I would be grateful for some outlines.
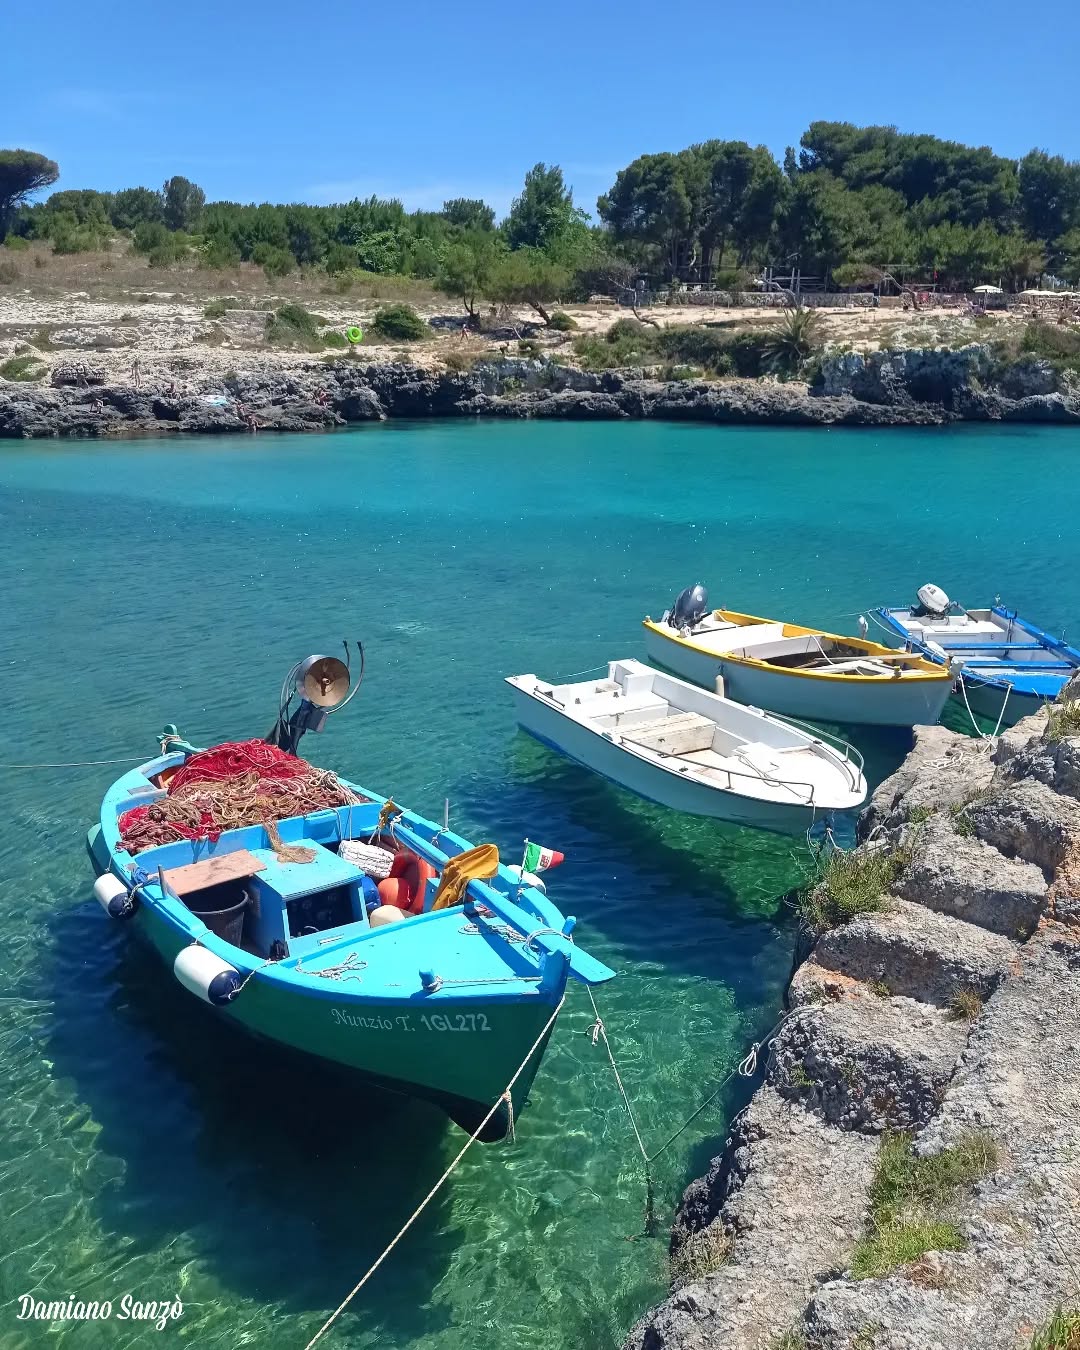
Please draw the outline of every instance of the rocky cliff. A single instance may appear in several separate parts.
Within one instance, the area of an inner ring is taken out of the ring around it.
[[[724,1153],[688,1188],[672,1232],[673,1271],[683,1271],[669,1298],[634,1327],[625,1350],[1019,1350],[1061,1308],[1080,1300],[1080,740],[1056,714],[1042,713],[1003,735],[995,746],[935,727],[918,729],[916,747],[900,770],[877,790],[860,823],[861,844],[831,879],[829,870],[807,909],[830,922],[848,913],[848,921],[820,927],[788,990],[792,1015],[778,1035],[764,1083],[733,1127]]]
[[[48,384],[0,382],[0,437],[121,436],[183,432],[307,431],[390,417],[474,416],[594,419],[646,418],[741,423],[872,426],[937,425],[964,419],[1080,423],[1080,392],[1042,362],[994,374],[985,348],[971,347],[959,352],[933,350],[828,356],[814,386],[763,380],[658,382],[632,370],[594,374],[551,362],[506,359],[481,362],[468,371],[436,370],[399,363],[365,364],[353,359],[299,361],[291,367],[249,356],[241,373],[193,363],[181,379],[121,383],[91,362],[63,361],[51,368]]]

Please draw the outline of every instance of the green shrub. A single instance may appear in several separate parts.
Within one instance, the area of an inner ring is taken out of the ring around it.
[[[47,371],[47,367],[32,355],[25,355],[12,357],[0,365],[0,377],[6,380],[14,382],[35,382],[43,378]]]
[[[350,345],[345,335],[335,330],[332,330],[322,335],[322,342],[325,347],[337,349],[346,349]]]
[[[989,1135],[975,1131],[963,1137],[955,1146],[925,1157],[916,1157],[909,1134],[885,1134],[869,1196],[870,1232],[855,1246],[850,1271],[855,1278],[879,1277],[934,1250],[962,1250],[966,1244],[959,1229],[947,1213],[959,1196],[998,1165],[998,1148]]]
[[[199,266],[206,269],[218,270],[237,266],[241,261],[240,250],[232,241],[218,237],[213,237],[200,249]]]
[[[698,1280],[727,1264],[731,1257],[735,1241],[717,1221],[704,1229],[690,1236],[680,1247],[670,1261],[670,1271],[673,1282],[690,1282]]]
[[[1053,324],[1040,320],[1036,320],[1026,325],[1020,347],[1022,353],[1060,363],[1071,365],[1080,359],[1080,331],[1068,326]]]
[[[793,375],[817,352],[821,344],[823,328],[820,315],[812,309],[799,307],[787,311],[778,323],[770,326],[768,333],[764,335],[763,356],[766,367],[772,372],[783,375]]]
[[[532,339],[520,339],[517,344],[519,353],[523,356],[533,359],[537,358],[542,350],[540,344],[536,341]]]
[[[132,241],[135,251],[148,255],[151,251],[163,248],[169,244],[170,238],[169,232],[162,223],[154,221],[145,221],[137,225],[132,235]]]
[[[22,251],[29,248],[29,242],[26,238],[16,235],[9,235],[5,242],[5,247],[12,251]]]
[[[374,332],[387,339],[410,341],[422,339],[429,335],[429,327],[412,306],[402,303],[396,303],[383,306],[377,310],[371,326]]]
[[[356,249],[339,243],[333,243],[327,248],[324,265],[328,274],[332,276],[344,275],[350,273],[359,266],[359,259]]]
[[[1050,710],[1043,738],[1048,742],[1055,743],[1072,736],[1080,735],[1080,700],[1067,703],[1054,705]]]
[[[604,335],[604,339],[610,344],[617,344],[628,338],[637,338],[649,332],[649,326],[634,318],[620,318],[610,326]]]
[[[318,331],[320,317],[311,313],[298,304],[289,303],[282,306],[267,316],[265,332],[266,341],[272,345],[299,348],[311,351],[322,351],[323,341]]]
[[[68,255],[98,251],[103,245],[102,237],[90,229],[59,230],[52,238],[53,253],[60,255]]]
[[[203,317],[210,319],[222,318],[227,311],[242,308],[242,302],[233,298],[220,298],[212,301],[203,309]]]
[[[261,266],[268,280],[273,280],[284,276],[293,270],[295,263],[294,257],[288,250],[266,243],[260,243],[252,250],[252,261]]]
[[[548,327],[556,331],[566,332],[578,329],[578,323],[568,314],[560,310],[552,313],[549,318]]]
[[[862,913],[883,911],[891,906],[888,888],[903,864],[902,855],[891,851],[880,850],[871,852],[854,852],[834,851],[827,856],[817,883],[801,892],[796,906],[804,921],[816,932],[838,927]]]

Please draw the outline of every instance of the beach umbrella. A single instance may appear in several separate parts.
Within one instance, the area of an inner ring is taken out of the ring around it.
[[[975,293],[983,293],[988,294],[990,293],[999,294],[1003,293],[1002,287],[990,284],[983,284],[973,288]]]

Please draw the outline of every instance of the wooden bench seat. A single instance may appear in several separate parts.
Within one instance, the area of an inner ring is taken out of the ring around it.
[[[635,727],[631,733],[623,736],[623,740],[669,755],[679,755],[711,749],[716,728],[714,723],[708,718],[692,712],[684,712]]]

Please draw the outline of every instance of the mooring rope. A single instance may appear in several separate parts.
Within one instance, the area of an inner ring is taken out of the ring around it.
[[[645,1235],[652,1236],[656,1232],[655,1193],[652,1165],[685,1131],[720,1094],[730,1081],[736,1077],[751,1078],[757,1073],[758,1057],[763,1046],[771,1047],[780,1029],[789,1021],[806,1011],[805,1007],[795,1008],[785,1013],[761,1039],[753,1042],[748,1052],[705,1099],[660,1146],[651,1153],[646,1148],[602,1020],[591,990],[587,985],[590,1000],[596,1020],[588,1030],[595,1046],[599,1038],[603,1040],[623,1104],[631,1124],[643,1164],[646,1186]]]
[[[964,675],[962,669],[958,675],[958,680],[970,721],[977,735],[985,742],[988,749],[992,749],[997,739],[1013,687],[1012,683],[1006,681],[1006,693],[993,733],[988,735],[980,728],[970,707]]]
[[[108,765],[138,763],[146,762],[148,756],[144,753],[138,756],[110,759],[48,763],[0,763],[0,770],[20,770],[53,769],[77,767],[95,767]]]
[[[509,1132],[513,1138],[514,1120],[512,1089],[552,1027],[565,1001],[565,992],[548,1020],[504,1090],[458,1153],[392,1240],[349,1293],[306,1345],[303,1350],[311,1350],[330,1328],[398,1244],[437,1193],[456,1169],[468,1150],[475,1142],[502,1103],[506,1102],[508,1110]]]

